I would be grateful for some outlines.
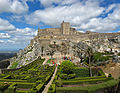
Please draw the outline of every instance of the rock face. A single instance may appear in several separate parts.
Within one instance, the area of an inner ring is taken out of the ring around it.
[[[92,47],[94,51],[104,52],[106,51],[119,52],[120,50],[120,33],[99,33],[87,31],[86,33],[82,33],[75,30],[75,28],[71,28],[69,23],[67,22],[65,22],[61,23],[61,28],[54,28],[38,29],[38,33],[37,36],[32,39],[30,44],[23,50],[20,50],[17,54],[17,56],[12,58],[10,62],[11,65],[8,68],[15,62],[19,63],[18,64],[17,66],[18,68],[31,62],[37,58],[41,56],[44,56],[49,55],[53,52],[61,52],[61,54],[73,56],[73,46],[76,45],[80,46],[82,48],[86,48],[88,46]],[[52,45],[52,50],[54,47],[54,51],[51,51],[50,45]]]
[[[12,65],[15,61],[16,62],[18,63],[17,68],[21,67],[22,65],[26,65],[31,62],[33,61],[40,56],[41,56],[41,47],[39,43],[37,42],[33,42],[33,44],[29,44],[24,50],[21,50],[18,52],[16,57],[11,58],[10,62]],[[7,68],[10,68],[11,64],[10,66]]]

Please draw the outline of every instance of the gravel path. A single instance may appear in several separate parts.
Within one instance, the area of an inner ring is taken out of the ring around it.
[[[48,92],[48,88],[49,88],[53,81],[57,71],[57,66],[52,77],[48,84],[46,85],[42,93],[47,93]]]

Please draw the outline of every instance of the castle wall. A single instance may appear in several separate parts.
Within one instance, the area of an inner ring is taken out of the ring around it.
[[[60,28],[46,28],[46,31],[49,32],[53,33],[54,34],[61,34],[61,32]]]
[[[60,28],[47,28],[45,29],[38,29],[38,35],[45,34],[61,34],[61,32]]]

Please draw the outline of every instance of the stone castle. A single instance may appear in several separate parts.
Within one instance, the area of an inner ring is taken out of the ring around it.
[[[71,28],[70,23],[66,22],[63,21],[60,28],[54,28],[38,29],[38,33],[37,36],[34,37],[34,39],[32,39],[30,44],[25,48],[23,49],[25,50],[20,50],[17,54],[17,56],[11,59],[11,65],[13,62],[17,62],[19,63],[17,67],[22,67],[20,66],[25,65],[33,61],[37,58],[41,56],[45,56],[50,54],[48,53],[53,49],[49,48],[50,43],[51,44],[54,44],[56,42],[57,45],[55,55],[57,54],[61,55],[59,54],[63,55],[62,51],[63,52],[66,52],[67,55],[72,56],[74,55],[74,52],[75,48],[73,46],[77,45],[83,49],[85,48],[85,49],[87,48],[86,45],[89,46],[91,46],[94,51],[103,52],[107,51],[111,51],[111,48],[113,52],[119,51],[118,52],[119,54],[120,50],[120,34],[119,32],[115,33],[100,33],[87,31],[84,33],[78,31],[74,28]],[[63,44],[64,42],[64,46]]]
[[[83,42],[87,42],[87,43],[91,41],[91,40],[102,39],[112,39],[110,40],[114,39],[118,39],[119,34],[120,35],[119,31],[118,33],[99,33],[95,32],[87,31],[84,33],[78,31],[74,28],[71,28],[70,23],[68,22],[64,22],[64,20],[61,24],[61,27],[59,28],[52,28],[38,29],[38,33],[36,37],[32,40],[31,41],[32,44],[34,40],[35,41],[42,43],[40,44],[43,45],[47,45],[55,41],[58,43],[61,41],[65,40],[78,43],[78,42],[82,41]]]

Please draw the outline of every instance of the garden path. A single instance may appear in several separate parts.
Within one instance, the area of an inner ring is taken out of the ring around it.
[[[45,65],[49,59],[50,58],[46,58],[42,65]]]
[[[53,81],[57,71],[57,66],[52,77],[48,84],[46,85],[42,93],[47,93],[49,88]]]

